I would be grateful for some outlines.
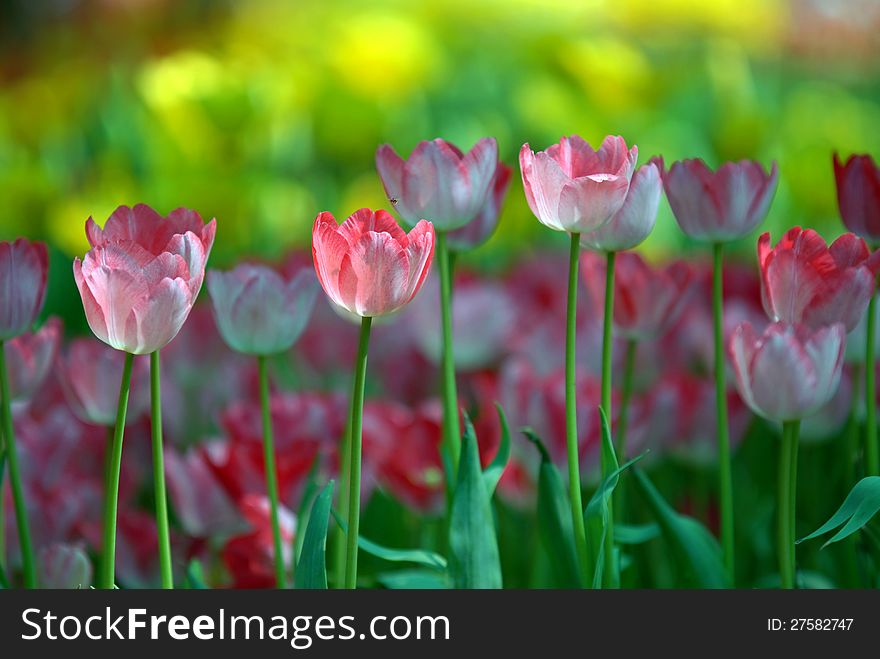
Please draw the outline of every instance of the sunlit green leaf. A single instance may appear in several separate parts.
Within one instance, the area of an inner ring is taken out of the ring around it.
[[[334,483],[331,479],[324,487],[314,501],[312,505],[302,547],[302,553],[300,559],[297,563],[294,575],[295,587],[301,589],[327,589],[326,556],[326,546],[330,512],[334,487]]]
[[[480,466],[480,461],[474,430],[469,418],[465,415],[465,431],[463,435],[461,453],[456,485],[451,506],[449,540],[451,555],[450,565],[453,587],[458,588],[479,589],[502,588],[502,582],[500,560],[494,521],[489,496]]]
[[[828,521],[812,533],[797,541],[798,543],[815,538],[841,526],[840,530],[824,544],[822,548],[841,540],[862,529],[880,509],[880,476],[870,476],[862,479],[854,486],[840,507]]]
[[[414,569],[380,573],[377,577],[378,582],[386,588],[391,589],[445,589],[449,588],[446,574],[430,569],[416,568]]]
[[[655,523],[639,525],[631,525],[615,524],[614,529],[615,542],[620,544],[633,545],[642,544],[660,536],[661,532],[660,527]]]

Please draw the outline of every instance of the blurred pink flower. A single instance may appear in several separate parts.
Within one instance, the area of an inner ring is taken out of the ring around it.
[[[712,242],[726,242],[746,236],[762,222],[767,213],[777,186],[778,172],[775,162],[768,174],[759,163],[752,161],[726,162],[713,173],[700,158],[675,162],[663,177],[667,198],[678,223],[684,233],[697,240]]]
[[[288,281],[270,267],[245,263],[227,272],[210,270],[207,277],[208,288],[219,330],[227,344],[236,351],[256,355],[269,355],[286,351],[292,346],[302,333],[309,319],[318,288],[314,273],[303,270]]]
[[[423,283],[431,263],[434,249],[434,228],[430,222],[420,220],[408,235],[386,211],[363,208],[355,212],[340,226],[329,212],[318,214],[313,227],[313,257],[318,278],[327,296],[338,306],[360,317],[382,316],[398,310],[410,301]]]
[[[22,334],[8,341],[5,354],[9,378],[10,396],[12,401],[28,401],[45,379],[55,359],[61,340],[62,329],[60,319],[52,316],[38,332]]]
[[[407,226],[415,226],[423,219],[430,221],[439,230],[448,231],[460,228],[474,220],[484,210],[498,176],[498,150],[495,138],[483,138],[466,154],[449,142],[439,139],[420,142],[405,162],[389,144],[383,144],[376,151],[376,165],[387,195]]]
[[[729,345],[738,390],[743,399],[755,413],[769,420],[778,421],[800,420],[816,412],[832,398],[839,384],[845,348],[846,334],[845,327],[840,323],[814,330],[802,325],[791,325],[781,322],[770,325],[761,336],[757,335],[747,321],[735,330]]]
[[[628,339],[642,340],[659,336],[674,322],[683,308],[690,302],[695,276],[693,268],[685,261],[675,261],[663,267],[653,268],[636,252],[621,252],[615,259],[614,303],[613,319],[616,333]],[[582,277],[595,309],[601,309],[605,299],[605,276],[606,262],[603,255],[593,252],[586,252],[581,257]]]
[[[0,341],[4,341],[19,335],[30,329],[42,309],[45,298],[48,272],[48,255],[46,245],[41,242],[30,242],[22,237],[13,242],[0,242]]]
[[[844,324],[848,332],[855,328],[865,311],[876,286],[876,274],[880,266],[880,251],[872,256],[864,240],[851,233],[844,234],[828,246],[817,231],[795,227],[784,234],[775,247],[771,247],[769,233],[762,234],[758,241],[757,248],[762,280],[762,299],[766,312],[771,319],[788,323],[802,323],[815,328],[839,322]]]
[[[482,208],[474,219],[458,229],[451,230],[447,237],[450,250],[462,252],[474,249],[488,240],[497,227],[502,206],[511,182],[512,168],[499,161],[492,183],[490,191]]]
[[[622,207],[617,211],[608,223],[581,236],[581,245],[600,252],[618,252],[631,249],[643,242],[654,228],[663,188],[660,170],[656,164],[650,162],[636,170],[632,177],[627,195]]]
[[[869,155],[852,155],[845,163],[841,163],[835,152],[833,160],[839,210],[844,223],[850,231],[873,243],[880,241],[880,170]]]
[[[216,219],[205,225],[198,213],[181,207],[164,218],[146,205],[140,204],[132,208],[120,206],[108,219],[102,231],[90,216],[86,223],[86,232],[91,248],[82,261],[75,258],[73,268],[89,325],[97,337],[114,348],[134,354],[146,354],[161,349],[175,337],[189,314],[201,287],[206,264],[215,237]]]
[[[91,584],[93,571],[92,564],[81,545],[56,543],[45,547],[39,552],[38,563],[39,577],[38,581],[41,588],[48,589],[87,589]]]
[[[58,356],[57,370],[68,404],[79,419],[85,422],[109,427],[115,425],[118,400],[123,368],[124,356],[117,350],[112,349],[102,342],[89,338],[79,338],[71,342],[65,355]],[[136,359],[133,364],[133,372],[126,419],[127,425],[137,421],[145,413],[149,400],[148,369],[146,360]]]
[[[271,588],[275,586],[273,536],[271,522],[269,500],[264,496],[249,493],[239,503],[239,508],[249,527],[245,533],[229,538],[222,550],[223,561],[232,578],[232,588],[244,589]],[[293,513],[281,505],[278,516],[281,529],[282,551],[285,566],[289,573],[293,560],[293,542],[296,531],[296,519]]]
[[[577,135],[561,138],[559,144],[552,145],[542,152],[534,153],[526,142],[521,149],[519,159],[526,197],[530,208],[540,222],[553,230],[574,233],[586,233],[602,227],[620,210],[626,198],[638,154],[637,146],[629,150],[623,137],[607,136],[598,150],[594,150],[589,144]]]
[[[225,534],[234,530],[238,515],[235,505],[228,497],[209,466],[206,462],[204,453],[196,450],[183,455],[174,450],[166,451],[165,463],[168,491],[175,512],[184,531],[191,536],[206,538]]]

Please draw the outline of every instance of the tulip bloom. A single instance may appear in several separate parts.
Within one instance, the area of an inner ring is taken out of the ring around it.
[[[263,426],[262,431],[267,491],[274,542],[274,557],[276,584],[278,588],[287,588],[287,581],[279,517],[278,483],[270,408],[268,370],[265,356],[290,349],[305,327],[317,292],[313,274],[303,270],[289,282],[285,282],[279,274],[265,266],[244,264],[229,272],[211,271],[208,275],[208,285],[218,326],[225,341],[236,351],[257,355]]]
[[[839,210],[844,223],[849,230],[875,245],[880,242],[880,170],[869,155],[853,155],[845,163],[841,163],[836,153],[833,160]]]
[[[663,178],[667,198],[678,223],[684,233],[697,240],[715,243],[727,242],[744,237],[757,227],[766,216],[777,185],[778,171],[775,162],[768,174],[758,162],[745,160],[725,163],[713,173],[700,158],[674,162]]]
[[[10,379],[10,396],[12,401],[25,401],[30,399],[45,379],[54,362],[61,339],[62,329],[60,319],[54,317],[49,319],[38,332],[20,335],[6,344],[6,357]]]
[[[30,328],[42,309],[45,297],[48,268],[47,247],[42,243],[32,243],[24,239],[19,239],[12,243],[0,241],[0,419],[5,442],[20,542],[23,559],[25,587],[35,588],[37,583],[36,567],[18,461],[18,457],[13,430],[11,403],[13,392],[10,386],[8,369],[6,363],[6,342],[22,334]]]
[[[795,503],[798,435],[800,420],[814,413],[831,400],[839,385],[845,354],[846,328],[840,323],[814,330],[802,325],[791,325],[780,322],[770,325],[759,338],[746,321],[735,330],[730,342],[730,349],[738,391],[752,410],[767,419],[784,423],[779,465],[779,550],[780,572],[784,589],[793,587],[795,579]]]
[[[423,219],[428,219],[438,231],[451,231],[470,223],[483,209],[497,176],[498,150],[495,138],[482,138],[466,155],[450,142],[440,139],[419,142],[407,161],[403,160],[389,144],[380,145],[376,154],[376,165],[389,199],[407,225],[415,226]]]
[[[398,310],[412,299],[425,280],[434,251],[434,226],[429,222],[420,220],[409,233],[404,232],[389,214],[382,210],[374,211],[364,208],[353,214],[340,226],[328,212],[319,213],[313,227],[313,258],[318,278],[325,292],[333,302],[362,318],[354,377],[349,438],[342,450],[348,459],[348,477],[347,500],[341,499],[342,513],[348,515],[344,585],[350,589],[355,588],[357,577],[357,541],[359,524],[363,407],[367,354],[372,318]]]
[[[455,252],[463,252],[472,250],[481,245],[492,235],[497,226],[502,206],[511,182],[512,168],[499,161],[492,182],[489,193],[483,206],[474,218],[467,224],[451,231],[447,235],[449,249]]]
[[[134,354],[151,354],[151,416],[157,525],[162,583],[165,588],[173,587],[163,465],[159,351],[176,336],[190,312],[203,282],[206,264],[216,233],[216,219],[204,224],[198,213],[181,207],[164,218],[147,205],[139,204],[133,208],[119,206],[100,229],[91,217],[86,221],[86,232],[91,248],[82,261],[75,258],[73,268],[89,325],[96,336],[109,345],[126,353],[110,466],[108,503],[105,516],[104,555],[100,585],[112,589],[114,577],[116,503],[126,409]]]
[[[285,281],[277,272],[267,266],[243,264],[228,272],[212,270],[208,273],[207,283],[219,331],[228,345],[236,351],[253,355],[270,355],[286,351],[293,345],[305,328],[312,309],[317,291],[317,286],[313,274],[304,270],[289,281]]]
[[[765,233],[759,238],[757,247],[761,278],[762,301],[769,317],[773,320],[801,324],[816,328],[838,322],[843,323],[848,332],[854,329],[863,315],[874,291],[876,274],[880,266],[880,252],[872,256],[863,240],[852,233],[845,234],[828,246],[818,233],[812,230],[795,227],[784,234],[775,247],[771,247],[769,233]]]
[[[600,148],[595,150],[579,136],[562,137],[562,139],[542,152],[534,153],[528,144],[524,144],[520,152],[521,174],[529,207],[541,223],[554,230],[577,234],[590,232],[606,224],[621,208],[626,198],[638,154],[637,146],[628,151],[624,138],[609,136],[604,139]]]

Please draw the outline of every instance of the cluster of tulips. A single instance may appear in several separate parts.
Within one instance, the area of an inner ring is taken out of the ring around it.
[[[659,157],[637,168],[637,148],[609,135],[597,150],[573,135],[537,153],[524,144],[519,163],[528,205],[542,225],[571,236],[566,297],[555,258],[533,259],[502,284],[454,273],[456,256],[483,244],[496,227],[513,170],[499,161],[495,139],[482,139],[466,154],[442,139],[421,142],[405,161],[387,144],[377,149],[376,165],[391,204],[408,231],[386,210],[359,209],[341,224],[325,211],[313,222],[312,268],[296,255],[281,270],[257,262],[206,274],[214,319],[198,306],[184,331],[205,277],[217,225],[184,208],[163,216],[146,205],[117,208],[101,229],[90,217],[85,226],[91,250],[72,266],[89,326],[101,343],[79,338],[57,356],[62,331],[55,318],[30,333],[44,303],[48,265],[46,245],[22,239],[0,245],[0,395],[2,399],[3,462],[8,469],[22,583],[27,587],[89,582],[90,561],[71,535],[87,543],[99,557],[96,586],[135,585],[157,556],[162,587],[172,588],[181,559],[205,552],[204,542],[173,543],[181,532],[195,540],[226,533],[223,560],[235,586],[287,586],[303,542],[302,519],[317,516],[318,499],[303,491],[308,474],[338,475],[335,583],[348,589],[357,586],[361,502],[378,484],[418,511],[447,514],[448,548],[461,564],[468,552],[497,552],[476,523],[460,524],[469,507],[498,495],[527,506],[539,477],[521,445],[511,450],[505,407],[549,459],[567,465],[569,519],[563,519],[580,584],[620,586],[620,554],[613,528],[633,504],[613,489],[619,475],[641,451],[715,438],[717,448],[721,546],[727,585],[735,585],[732,450],[752,412],[783,428],[779,462],[777,552],[782,586],[795,586],[795,492],[800,423],[835,414],[843,373],[851,399],[863,378],[865,402],[864,472],[879,476],[875,379],[876,291],[880,254],[868,247],[880,243],[880,171],[867,155],[834,162],[841,215],[849,231],[829,245],[813,230],[794,227],[773,245],[768,233],[758,240],[759,282],[734,267],[723,272],[723,247],[757,229],[770,207],[779,174],[751,161],[729,162],[712,172],[700,159],[676,162],[667,169]],[[711,247],[712,269],[683,261],[653,268],[632,250],[652,232],[663,192],[684,234]],[[316,392],[273,393],[270,358],[294,349],[293,367],[329,378],[335,365],[354,365],[349,398]],[[222,402],[227,441],[165,447],[162,426],[183,437],[205,407],[202,397]],[[153,517],[118,505],[131,499],[147,457],[123,438],[150,433]],[[399,400],[365,400],[373,319],[394,314],[409,320],[374,328],[375,378]],[[599,480],[602,534],[592,538],[582,494]],[[595,379],[575,358],[578,340],[601,357]],[[696,361],[709,377],[664,374],[664,364]],[[848,333],[858,337],[858,368],[843,369]],[[459,586],[501,586],[485,574],[452,581]],[[336,314],[313,313],[319,283]],[[430,399],[433,362],[438,363],[441,404]],[[7,585],[13,576],[4,538],[0,574]],[[195,386],[183,385],[178,363],[193,364]],[[160,371],[160,351],[173,352],[171,377]],[[231,353],[214,350],[212,321]],[[174,388],[163,420],[162,386]],[[589,301],[589,318],[578,294],[582,279]],[[728,385],[726,366],[732,366],[737,396]],[[30,525],[41,529],[36,553]],[[99,524],[85,512],[100,508]],[[173,503],[170,524],[165,481]],[[428,277],[436,256],[438,277]]]

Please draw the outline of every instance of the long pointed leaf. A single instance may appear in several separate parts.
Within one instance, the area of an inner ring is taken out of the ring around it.
[[[300,528],[307,528],[308,522],[313,501],[317,494],[318,490],[318,478],[320,470],[321,457],[319,452],[315,457],[310,468],[304,489],[302,493],[297,511],[297,522]],[[304,538],[303,532],[294,534],[293,548],[294,564],[300,560]]]
[[[490,499],[482,474],[474,430],[469,418],[465,415],[465,430],[462,440],[462,447],[456,485],[451,506],[449,540],[451,555],[450,566],[453,586],[457,588],[478,589],[502,588],[502,579],[499,553]]]
[[[483,471],[483,476],[489,496],[492,496],[503,473],[506,468],[510,458],[511,452],[511,443],[510,432],[506,416],[500,404],[495,403],[501,427],[501,440],[497,451],[492,461]]]
[[[358,547],[365,552],[377,558],[391,562],[409,562],[442,571],[446,569],[447,565],[446,559],[438,553],[422,549],[399,549],[386,547],[359,535],[358,540]],[[342,528],[343,532],[347,533],[347,524],[334,509],[332,513],[337,524]]]
[[[444,589],[448,588],[445,574],[428,569],[421,568],[409,570],[402,570],[391,572],[380,573],[377,577],[378,582],[386,588],[391,589]]]
[[[815,531],[797,541],[799,543],[815,538],[843,525],[843,528],[824,544],[822,548],[845,538],[859,530],[880,510],[880,476],[870,476],[862,479],[854,486],[840,507],[829,520]]]
[[[295,587],[301,589],[327,589],[326,553],[327,534],[334,487],[334,483],[331,479],[324,487],[316,498],[311,509],[303,543],[301,557],[297,563],[294,575]]]

